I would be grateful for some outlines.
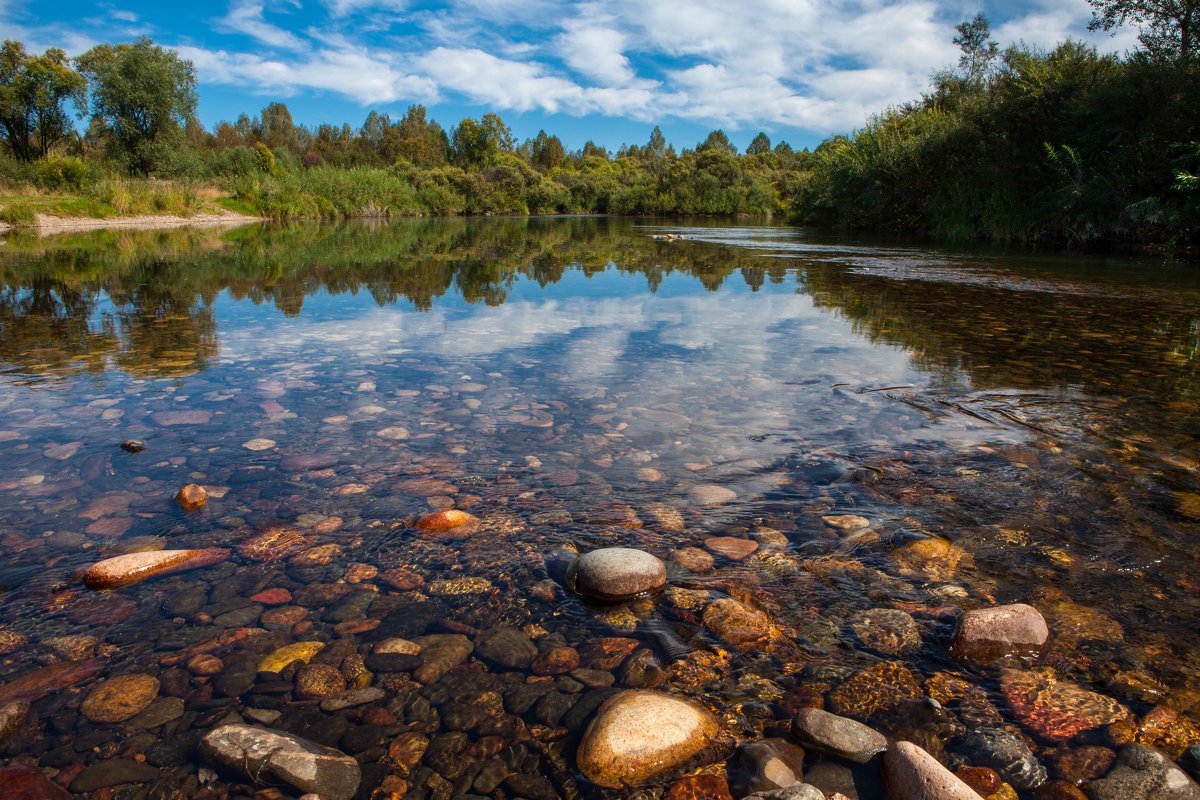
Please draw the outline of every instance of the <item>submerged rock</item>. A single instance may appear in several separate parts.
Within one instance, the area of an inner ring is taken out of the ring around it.
[[[466,512],[455,509],[449,509],[430,514],[421,518],[414,526],[419,537],[423,539],[439,541],[466,538],[477,532],[481,526],[481,521],[476,517]]]
[[[703,614],[704,625],[724,641],[736,644],[752,642],[765,637],[770,631],[770,620],[764,613],[731,598],[721,598],[709,604]]]
[[[1162,752],[1144,745],[1132,745],[1123,749],[1118,757],[1117,764],[1107,776],[1102,779],[1090,781],[1083,786],[1090,800],[1200,800],[1200,786]]]
[[[705,709],[689,701],[656,692],[629,690],[618,693],[605,701],[584,734],[577,753],[577,765],[587,778],[598,785],[610,788],[620,788],[637,786],[682,764],[698,754],[711,744],[719,729],[716,719]]]
[[[126,587],[156,577],[216,564],[228,558],[230,551],[224,547],[192,550],[163,550],[131,553],[103,560],[91,566],[80,574],[80,578],[87,587],[93,589],[109,589]]]
[[[324,643],[316,641],[294,643],[277,649],[260,660],[257,668],[259,672],[280,672],[291,663],[298,661],[306,663],[325,647]]]
[[[883,761],[884,783],[889,797],[907,800],[979,800],[979,796],[972,788],[957,777],[923,749],[912,743],[901,741],[892,744],[886,751]]]
[[[743,745],[738,752],[737,767],[733,774],[733,786],[739,797],[756,792],[765,792],[794,786],[803,780],[804,749],[781,738],[769,738]]]
[[[361,772],[356,760],[338,750],[320,745],[283,731],[249,725],[235,724],[216,728],[202,738],[199,751],[206,757],[226,768],[243,774],[254,782],[266,785],[281,782],[299,791],[317,794],[325,800],[349,800],[354,797],[361,779]]]
[[[875,730],[854,720],[838,716],[816,708],[802,708],[797,712],[792,725],[793,736],[804,745],[862,764],[866,763],[887,748],[887,739]]]
[[[1046,741],[1053,743],[1063,742],[1081,732],[1126,719],[1130,713],[1114,699],[1088,691],[1072,683],[1061,682],[1051,668],[1025,671],[1006,669],[1000,675],[1000,688],[1009,706],[1022,725]]]
[[[111,723],[123,722],[132,718],[149,706],[158,694],[160,685],[158,678],[145,674],[128,674],[111,678],[95,687],[80,706],[80,712],[89,720],[94,722]]]
[[[1008,783],[1019,790],[1026,791],[1036,789],[1047,780],[1047,772],[1028,746],[1016,736],[1000,728],[978,728],[967,733],[961,743],[962,751],[976,764],[992,768]]]
[[[911,615],[903,610],[879,608],[858,613],[850,622],[850,626],[858,638],[865,646],[882,653],[890,655],[898,655],[915,651],[922,647],[922,639],[920,627]]]
[[[1035,607],[1025,604],[1014,604],[968,611],[963,614],[950,649],[951,655],[958,660],[973,663],[989,663],[993,661],[1035,656],[1048,641],[1049,631],[1045,620]]]
[[[639,598],[661,590],[666,584],[666,571],[664,563],[653,555],[637,549],[621,547],[614,547],[595,550],[578,557],[571,566],[567,578],[569,589],[589,599],[606,603],[618,603]]]
[[[46,778],[40,770],[27,766],[0,766],[0,796],[7,800],[71,800],[71,794],[57,784]]]

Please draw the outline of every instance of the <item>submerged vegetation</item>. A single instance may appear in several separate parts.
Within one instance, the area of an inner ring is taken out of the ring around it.
[[[297,125],[282,102],[207,130],[196,121],[196,82],[193,65],[147,39],[115,46],[100,45],[71,62],[60,49],[33,56],[11,40],[0,51],[0,185],[6,220],[27,221],[39,210],[64,214],[193,213],[218,202],[223,208],[275,219],[565,213],[728,215],[784,215],[804,224],[948,238],[1093,246],[1152,245],[1182,252],[1200,239],[1200,70],[1191,16],[1149,11],[1138,3],[1095,0],[1097,29],[1136,23],[1142,32],[1142,49],[1121,58],[1071,39],[1048,51],[1017,44],[1001,50],[982,15],[957,27],[960,65],[934,75],[926,96],[873,117],[862,129],[799,152],[760,133],[742,154],[719,129],[693,148],[676,151],[656,127],[645,145],[625,145],[613,153],[591,142],[574,152],[546,131],[519,143],[500,116],[489,113],[445,129],[414,104],[400,119],[372,110],[362,125]],[[85,132],[76,131],[70,110],[91,120]]]

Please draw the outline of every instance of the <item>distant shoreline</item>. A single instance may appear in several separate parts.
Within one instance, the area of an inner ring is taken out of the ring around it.
[[[88,217],[66,217],[37,213],[35,224],[28,226],[16,226],[0,221],[0,235],[17,230],[32,230],[43,236],[111,229],[149,230],[185,227],[203,227],[238,226],[265,221],[265,218],[253,216],[231,211],[207,212],[186,216],[165,214],[161,215],[131,215],[106,218]]]

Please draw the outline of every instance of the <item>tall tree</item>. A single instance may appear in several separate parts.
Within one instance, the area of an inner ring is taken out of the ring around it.
[[[768,136],[763,132],[759,132],[747,148],[746,154],[750,156],[764,154],[771,151],[772,145]]]
[[[280,102],[272,102],[262,110],[261,115],[259,139],[271,149],[295,149],[296,143],[296,126],[287,106]]]
[[[1093,8],[1093,18],[1088,29],[1110,31],[1119,26],[1132,23],[1140,28],[1140,40],[1148,52],[1157,58],[1187,62],[1195,59],[1200,51],[1200,0],[1087,0]]]
[[[178,135],[187,119],[194,115],[197,103],[195,69],[191,62],[181,58],[177,53],[154,44],[147,36],[132,43],[96,46],[76,60],[79,69],[91,84],[93,115],[102,122],[110,138],[128,161],[132,171],[148,174],[155,168],[161,148]]]
[[[540,130],[530,146],[530,163],[540,169],[547,172],[561,165],[565,159],[566,153],[562,141],[556,136],[548,136],[544,130]]]
[[[484,115],[480,120],[469,118],[463,119],[452,134],[453,151],[456,158],[463,166],[472,167],[490,166],[496,162],[501,153],[513,152],[513,141],[511,131],[499,116],[493,113]]]
[[[0,138],[16,159],[28,161],[47,155],[53,146],[70,133],[72,126],[66,104],[72,104],[81,111],[85,108],[85,81],[82,75],[71,69],[65,52],[60,49],[49,49],[42,55],[29,55],[20,42],[5,40],[0,48]]]
[[[428,120],[425,107],[421,105],[411,105],[403,118],[391,130],[396,139],[394,148],[396,156],[403,157],[420,166],[439,166],[447,163],[449,140],[444,130],[435,122]]]
[[[697,151],[714,151],[727,153],[731,155],[736,155],[737,150],[723,130],[718,129],[709,133],[705,140],[698,145]]]
[[[963,51],[958,62],[963,77],[974,83],[981,83],[999,54],[999,45],[990,38],[990,24],[986,16],[979,12],[972,20],[965,21],[956,26],[957,34],[952,41]]]

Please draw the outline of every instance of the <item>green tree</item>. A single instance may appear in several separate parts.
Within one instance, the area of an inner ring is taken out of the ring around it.
[[[984,14],[979,13],[971,20],[965,21],[956,26],[957,35],[952,40],[963,51],[958,62],[963,78],[973,83],[982,83],[999,53],[999,45],[990,39],[990,23]]]
[[[285,104],[278,102],[272,102],[262,110],[259,131],[259,140],[272,149],[283,149],[294,150],[296,146],[296,127],[289,110]]]
[[[737,150],[723,130],[718,129],[711,132],[702,143],[698,144],[697,151],[715,151],[727,153],[733,155],[737,155]]]
[[[465,117],[455,129],[451,137],[454,154],[459,163],[468,167],[490,166],[496,163],[502,153],[510,153],[513,149],[513,141],[511,131],[499,116],[493,113],[487,113],[479,120]]]
[[[746,155],[752,156],[764,154],[771,151],[772,145],[768,136],[763,132],[759,132],[747,148]]]
[[[412,105],[398,124],[394,125],[388,133],[395,137],[394,148],[396,157],[406,158],[414,164],[427,167],[445,165],[448,159],[449,140],[444,130],[435,122],[427,120],[427,112],[423,105]]]
[[[1200,0],[1087,0],[1093,8],[1093,18],[1088,29],[1110,31],[1122,25],[1133,23],[1140,28],[1140,40],[1148,52],[1153,56],[1167,60],[1192,61],[1200,50]]]
[[[5,40],[0,48],[0,138],[16,159],[27,161],[46,156],[55,145],[70,133],[72,127],[66,106],[68,102],[81,110],[85,107],[85,81],[82,75],[70,68],[65,52],[60,49],[49,49],[41,56],[29,56],[20,42]]]
[[[197,103],[195,70],[192,64],[173,51],[162,48],[145,36],[134,42],[114,46],[105,44],[92,48],[77,59],[76,65],[90,83],[94,116],[102,122],[110,139],[135,173],[150,174],[161,160],[164,149],[177,138],[186,120],[194,115]]]
[[[566,157],[565,148],[558,136],[548,136],[544,130],[540,130],[537,136],[532,142],[530,148],[530,163],[545,172],[552,170],[561,165]]]
[[[652,158],[657,160],[665,158],[667,153],[667,143],[660,127],[656,125],[652,132],[644,151]]]
[[[582,158],[599,158],[605,160],[609,160],[609,154],[606,148],[601,147],[591,140],[587,140],[582,149]]]

